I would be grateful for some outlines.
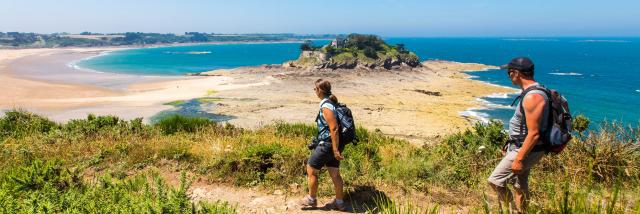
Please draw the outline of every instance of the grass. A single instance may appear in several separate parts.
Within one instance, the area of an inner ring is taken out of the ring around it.
[[[215,97],[213,98],[197,98],[198,102],[203,103],[214,103],[219,102],[225,99],[223,98]]]
[[[218,94],[218,91],[213,89],[211,89],[207,91],[205,95],[206,96],[211,96],[216,94],[217,92]]]
[[[187,193],[190,183],[183,172],[178,188],[170,187],[157,173],[149,175],[141,174],[124,179],[118,179],[108,176],[103,176],[90,183],[82,180],[79,171],[61,167],[61,163],[54,161],[43,162],[39,160],[34,160],[22,166],[17,167],[2,175],[2,179],[0,191],[0,213],[57,213],[61,212],[70,213],[236,213],[235,207],[223,202],[192,202]]]
[[[290,184],[306,185],[304,166],[309,154],[306,145],[317,129],[309,124],[276,123],[252,131],[213,122],[202,118],[193,118],[176,115],[162,119],[151,125],[143,124],[140,119],[127,121],[111,116],[93,116],[60,124],[31,113],[19,111],[9,111],[0,120],[0,175],[3,189],[0,193],[0,200],[19,210],[34,207],[19,207],[34,200],[45,200],[47,194],[61,194],[46,202],[56,210],[74,210],[65,199],[86,200],[86,204],[99,203],[98,197],[132,197],[130,207],[139,204],[151,204],[154,210],[163,208],[157,199],[163,197],[157,192],[148,200],[140,196],[145,192],[136,188],[127,189],[127,183],[135,182],[139,175],[153,180],[153,175],[140,175],[147,167],[162,167],[168,162],[175,164],[174,170],[186,171],[210,181],[269,190],[280,189],[290,194]],[[497,211],[492,199],[485,199],[490,191],[486,186],[486,179],[501,157],[500,147],[506,139],[502,124],[493,122],[489,124],[478,124],[465,131],[445,137],[442,142],[418,147],[404,141],[359,128],[357,133],[361,142],[346,147],[341,168],[347,191],[353,193],[364,187],[371,187],[393,195],[431,195],[429,203],[444,209],[451,207],[466,207],[477,212]],[[640,163],[639,130],[610,123],[580,134],[560,155],[547,155],[531,174],[531,208],[539,212],[560,212],[567,210],[578,212],[637,212],[640,205]],[[76,176],[90,170],[107,176],[119,188],[107,189],[99,182],[91,182]],[[407,209],[423,213],[434,208],[421,204],[402,204],[397,203],[386,206],[398,208],[396,213],[416,213],[402,211]],[[321,179],[320,195],[327,196],[333,193],[330,179]],[[197,210],[209,206],[191,202]],[[157,189],[157,184],[151,182],[152,190]],[[320,177],[327,178],[326,171]],[[30,175],[23,178],[19,174]]]
[[[183,105],[187,102],[183,100],[177,100],[179,101],[174,101],[162,104],[164,105],[168,105],[176,107],[179,106]]]

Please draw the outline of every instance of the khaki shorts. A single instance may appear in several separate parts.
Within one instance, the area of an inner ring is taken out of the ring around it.
[[[497,186],[504,187],[508,184],[513,184],[514,188],[521,189],[528,189],[528,179],[530,172],[531,168],[540,161],[540,159],[544,156],[545,152],[530,152],[523,162],[523,172],[517,175],[512,173],[512,164],[518,154],[518,150],[512,150],[507,152],[505,156],[495,168],[488,179],[489,182]]]

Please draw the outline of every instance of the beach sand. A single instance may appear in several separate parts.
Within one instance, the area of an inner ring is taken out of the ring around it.
[[[461,112],[473,107],[482,107],[477,98],[495,93],[513,93],[512,89],[490,85],[470,79],[464,72],[496,68],[484,65],[439,61],[426,61],[423,67],[410,70],[394,71],[356,71],[338,70],[312,71],[278,67],[247,67],[207,72],[202,76],[154,77],[84,71],[68,65],[74,61],[116,49],[112,48],[77,48],[73,49],[44,49],[0,50],[0,110],[19,108],[39,113],[58,121],[85,117],[90,113],[101,115],[116,115],[126,119],[141,117],[148,119],[159,112],[175,108],[164,103],[207,97],[215,100],[213,104],[203,105],[203,110],[217,115],[230,116],[227,122],[247,128],[253,128],[279,121],[312,123],[318,110],[318,100],[313,91],[315,79],[324,78],[332,82],[334,94],[351,108],[358,125],[390,135],[420,143],[469,127],[477,119],[461,116]]]

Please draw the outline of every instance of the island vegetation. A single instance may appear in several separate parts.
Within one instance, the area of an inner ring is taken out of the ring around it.
[[[332,40],[330,44],[322,46],[314,46],[312,42],[308,41],[301,45],[302,53],[298,60],[285,63],[285,66],[296,67],[311,67],[320,69],[325,68],[336,69],[340,68],[347,69],[360,68],[371,69],[380,68],[389,69],[405,67],[415,67],[420,66],[420,59],[416,54],[406,49],[404,44],[389,45],[383,39],[374,35],[351,34],[346,37],[338,37]]]
[[[279,123],[252,130],[216,123],[207,119],[178,116],[169,116],[152,125],[143,124],[141,118],[127,121],[111,116],[92,116],[60,124],[31,113],[20,111],[8,111],[0,120],[0,213],[44,212],[139,213],[235,213],[236,207],[222,201],[192,201],[189,195],[189,186],[196,177],[205,181],[269,191],[277,189],[296,198],[301,194],[290,187],[305,184],[304,165],[309,153],[305,145],[316,131],[313,125]],[[494,121],[488,124],[478,124],[467,130],[441,138],[441,142],[419,146],[384,135],[378,131],[359,128],[357,133],[361,141],[356,145],[346,146],[342,168],[350,203],[363,204],[365,210],[386,213],[423,213],[427,210],[450,209],[463,209],[467,212],[499,212],[500,208],[490,204],[485,180],[501,156],[500,149],[507,137],[502,124]],[[575,123],[577,137],[570,143],[566,151],[558,155],[547,155],[531,177],[532,186],[531,209],[543,213],[638,213],[640,209],[640,161],[639,130],[612,123],[603,123],[600,128],[588,129],[589,120],[579,116]],[[170,186],[164,181],[162,172],[166,170],[184,172],[179,186]],[[428,201],[413,200],[408,203],[398,203],[392,195],[431,196]],[[321,185],[320,195],[332,195],[330,181],[325,179]],[[376,193],[362,198],[363,192]]]
[[[182,35],[172,34],[132,32],[103,34],[99,33],[83,32],[79,34],[59,33],[45,34],[13,32],[0,32],[0,47],[36,48],[47,47],[85,47],[108,46],[135,45],[150,45],[180,43],[196,43],[219,42],[266,42],[289,41],[302,41],[310,39],[326,39],[335,38],[337,35],[308,35],[286,34],[223,34],[192,32],[186,32]]]

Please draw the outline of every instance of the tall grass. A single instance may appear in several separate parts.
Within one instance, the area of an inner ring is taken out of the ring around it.
[[[58,162],[44,162],[37,160],[28,165],[21,166],[2,176],[0,184],[0,213],[58,213],[62,212],[69,213],[236,213],[235,207],[223,202],[192,202],[187,194],[187,190],[190,184],[183,172],[180,185],[176,188],[169,187],[158,174],[148,175],[142,174],[125,179],[117,179],[107,176],[99,177],[94,183],[83,181],[78,173],[72,170],[62,168]]]
[[[289,186],[306,185],[304,166],[310,153],[305,146],[317,131],[314,125],[279,123],[254,130],[245,130],[229,125],[218,124],[205,119],[174,116],[164,119],[153,125],[142,124],[140,119],[126,121],[110,116],[93,116],[60,124],[27,112],[11,111],[0,119],[0,174],[12,188],[42,188],[43,193],[59,193],[64,197],[79,198],[90,201],[100,197],[139,197],[143,192],[124,187],[136,180],[136,175],[149,166],[164,167],[168,165],[174,170],[189,171],[212,182],[221,182],[241,186],[283,190],[291,194],[298,194]],[[360,128],[356,131],[361,141],[356,145],[348,145],[343,154],[346,158],[340,165],[348,193],[357,194],[365,186],[395,195],[429,195],[431,203],[444,207],[467,207],[478,212],[496,211],[491,199],[485,200],[486,178],[501,158],[500,148],[507,139],[501,123],[493,122],[487,124],[478,124],[465,131],[445,137],[442,142],[418,147],[404,141]],[[598,129],[580,134],[560,155],[547,155],[531,174],[531,208],[541,212],[561,212],[566,206],[578,211],[602,210],[616,212],[638,209],[640,190],[640,155],[638,130],[610,123]],[[21,189],[5,189],[0,198],[10,204],[28,203],[27,198],[46,200],[40,193]],[[87,171],[108,174],[113,182],[86,183],[74,175]],[[16,176],[16,171],[25,167],[35,167],[39,173],[24,174],[34,178],[34,182],[16,183],[27,178]],[[133,199],[133,203],[152,204],[154,209],[163,207],[158,200],[163,194],[151,192],[153,200]],[[320,194],[327,196],[333,192],[329,179],[322,179]],[[57,199],[52,203],[57,210],[72,209],[68,206],[60,207],[66,201]],[[404,213],[404,205],[395,203],[377,206],[401,208],[399,213]],[[412,209],[421,212],[427,209],[417,204]],[[119,188],[109,189],[103,184],[113,184]],[[192,204],[203,211],[207,205]],[[158,184],[153,183],[151,189],[155,191]],[[10,192],[22,192],[18,196]]]

